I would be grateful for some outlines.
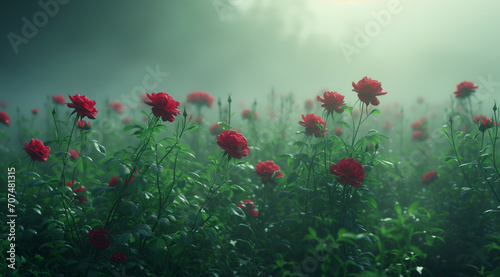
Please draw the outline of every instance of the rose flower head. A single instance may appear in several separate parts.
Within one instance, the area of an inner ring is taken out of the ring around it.
[[[245,211],[246,210],[250,215],[254,217],[258,217],[258,210],[255,209],[255,203],[253,200],[249,199],[243,199],[239,204],[238,202],[238,207]]]
[[[118,264],[122,263],[128,260],[128,256],[125,254],[121,252],[118,252],[110,255],[110,260]]]
[[[325,91],[322,98],[319,96],[317,96],[317,100],[323,103],[322,105],[329,113],[333,113],[334,111],[338,113],[342,113],[343,112],[343,108],[341,106],[345,105],[344,98],[344,96],[336,92],[329,91]]]
[[[61,94],[56,94],[58,95],[53,95],[52,98],[53,102],[60,105],[65,105],[66,103],[64,96]]]
[[[349,158],[345,159],[341,159],[337,164],[332,164],[330,167],[330,173],[334,175],[338,176],[337,181],[342,184],[348,184],[354,187],[359,187],[364,180],[365,176],[365,171],[362,165],[353,158]]]
[[[10,117],[4,112],[0,112],[0,122],[8,126],[10,125]]]
[[[106,238],[106,235],[110,235],[110,232],[109,232],[101,227],[97,228],[99,229],[89,231],[88,235],[89,237],[89,242],[98,250],[103,250],[111,246],[111,242]]]
[[[211,109],[214,99],[208,92],[195,91],[190,93],[187,96],[187,102],[190,103],[195,104],[201,107],[202,106],[206,106]]]
[[[327,132],[326,128],[323,133],[321,130],[317,125],[317,124],[321,124],[324,129],[325,125],[325,121],[322,120],[320,116],[317,116],[313,114],[307,114],[305,117],[303,113],[302,115],[303,121],[299,121],[300,125],[306,128],[305,131],[307,135],[315,135],[315,137],[321,137]]]
[[[121,114],[123,110],[123,106],[120,102],[116,101],[114,101],[110,103],[109,106],[118,113]]]
[[[426,173],[421,177],[422,184],[423,184],[427,185],[431,183],[438,178],[437,172],[435,171],[431,171]]]
[[[69,97],[72,102],[73,103],[67,103],[66,105],[71,108],[74,108],[79,117],[83,118],[87,117],[91,119],[95,119],[95,117],[98,111],[97,111],[95,107],[94,107],[96,103],[94,100],[89,100],[85,95],[83,96],[79,96],[81,95],[77,94],[73,96],[69,95]]]
[[[479,131],[484,132],[488,129],[492,128],[496,123],[491,119],[487,118],[483,118],[480,122],[479,127]]]
[[[217,143],[221,148],[227,152],[230,157],[238,159],[248,156],[250,149],[248,145],[247,139],[241,134],[236,131],[232,130],[225,130],[220,133],[217,137]]]
[[[242,118],[248,120],[253,120],[258,118],[258,116],[257,112],[254,112],[252,115],[252,110],[248,109],[244,109],[242,112]]]
[[[473,82],[465,81],[463,81],[458,84],[456,89],[454,92],[456,98],[466,98],[470,96],[473,92],[475,92],[478,87],[476,84],[475,86]]]
[[[382,92],[381,83],[365,76],[364,78],[356,83],[352,82],[352,86],[355,88],[352,90],[358,93],[358,98],[367,105],[371,103],[372,105],[376,106],[380,103],[376,96],[381,96],[387,94],[387,92]]]
[[[44,145],[40,140],[36,139],[31,139],[31,141],[28,145],[28,142],[24,142],[25,147],[24,148],[25,152],[30,156],[32,160],[37,160],[43,162],[47,161],[50,155],[49,153],[50,149],[50,147]]]
[[[171,96],[163,92],[158,93],[152,93],[152,95],[146,94],[150,101],[143,102],[148,105],[153,107],[152,110],[154,117],[161,117],[162,121],[168,121],[173,122],[176,115],[182,113],[177,109],[180,103],[172,98]]]
[[[279,177],[283,177],[284,175],[280,171],[280,167],[277,165],[272,161],[268,161],[264,162],[261,162],[257,163],[256,168],[256,173],[261,179],[263,184],[267,184],[271,182],[273,182],[274,178]]]

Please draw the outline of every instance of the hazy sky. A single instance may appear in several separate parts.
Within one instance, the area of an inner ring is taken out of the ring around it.
[[[217,97],[226,97],[230,91],[235,102],[258,100],[260,108],[265,106],[266,94],[274,87],[277,94],[294,92],[297,99],[314,98],[324,89],[339,91],[351,105],[356,98],[350,83],[366,76],[379,80],[388,94],[380,98],[382,104],[396,100],[414,102],[418,94],[439,104],[450,98],[458,82],[472,81],[480,86],[479,99],[490,100],[493,94],[500,95],[500,67],[500,21],[497,14],[500,9],[500,1],[492,0],[475,1],[395,0],[391,1],[271,0],[122,1],[67,1],[43,0],[39,2],[3,1],[1,9],[1,98],[8,101],[11,109],[30,100],[28,109],[36,107],[50,94],[84,94],[98,102],[97,109],[104,99],[117,100],[134,95],[140,87],[148,87],[147,92],[166,92],[183,102],[187,93],[196,90],[207,91]]]

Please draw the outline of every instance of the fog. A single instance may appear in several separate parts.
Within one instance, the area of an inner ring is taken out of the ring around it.
[[[351,83],[367,76],[380,81],[388,94],[380,98],[380,107],[398,101],[404,105],[411,105],[419,95],[437,105],[449,101],[458,83],[465,80],[478,84],[480,88],[475,98],[490,104],[499,91],[500,71],[497,65],[500,57],[499,19],[500,1],[433,1],[427,0],[357,1],[225,0],[203,1],[106,1],[98,2],[41,0],[40,2],[20,3],[12,1],[2,3],[1,98],[9,103],[8,114],[17,106],[27,111],[36,108],[48,113],[48,107],[40,107],[51,94],[83,94],[97,101],[97,110],[104,106],[104,101],[135,99],[142,87],[145,92],[167,92],[183,103],[187,93],[196,90],[206,91],[225,100],[229,92],[237,105],[249,107],[255,99],[259,109],[266,107],[267,95],[273,88],[278,96],[293,93],[298,104],[305,99],[313,99],[325,89],[345,94],[347,103],[352,105],[356,98]],[[25,26],[33,23],[36,31]]]

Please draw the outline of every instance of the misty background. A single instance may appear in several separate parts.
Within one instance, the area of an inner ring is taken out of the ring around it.
[[[351,84],[367,76],[380,81],[387,95],[380,97],[380,109],[397,101],[406,106],[414,103],[419,95],[432,104],[441,105],[450,100],[458,83],[465,80],[478,84],[480,88],[475,97],[490,106],[500,90],[500,38],[499,1],[430,0],[356,1],[313,0],[307,1],[273,0],[113,1],[42,1],[1,1],[1,100],[8,101],[7,113],[15,120],[15,109],[18,105],[26,113],[37,107],[41,113],[48,113],[50,108],[44,107],[48,96],[62,93],[69,102],[68,94],[78,93],[96,101],[96,109],[101,111],[106,100],[123,102],[127,97],[137,99],[137,88],[152,71],[160,72],[161,78],[148,79],[149,88],[143,92],[167,92],[180,102],[184,102],[188,93],[197,90],[206,91],[224,101],[230,92],[237,109],[250,106],[257,99],[257,112],[267,107],[268,95],[273,87],[278,97],[292,93],[301,108],[305,99],[314,99],[326,89],[346,95],[346,103],[352,106],[357,98]],[[22,33],[27,20],[37,28],[30,39]],[[44,7],[54,14],[49,15]]]

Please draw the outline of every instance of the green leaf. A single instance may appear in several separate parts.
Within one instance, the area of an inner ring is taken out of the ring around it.
[[[138,124],[131,124],[133,125],[128,125],[123,128],[123,131],[127,132],[128,131],[133,130],[131,129],[137,128],[141,130],[145,129],[144,128],[144,127]]]
[[[106,156],[106,148],[100,144],[95,140],[92,140],[97,151],[103,155]]]
[[[234,204],[229,207],[229,210],[231,213],[232,214],[242,218],[245,218],[246,216],[243,210]]]
[[[394,208],[398,215],[401,215],[402,211],[401,206],[400,207],[399,203],[396,202],[394,206]]]
[[[444,163],[448,163],[452,161],[454,161],[458,162],[458,161],[455,156],[446,156],[444,157],[440,160]]]
[[[416,215],[416,212],[418,208],[419,202],[417,201],[413,203],[409,206],[408,211],[408,213],[411,214]]]
[[[147,236],[151,236],[152,232],[150,226],[146,224],[138,224],[140,225],[136,225],[134,229],[134,232],[136,232],[142,235]]]
[[[381,114],[380,110],[376,109],[375,109],[371,111],[368,116],[373,114],[376,115],[380,115]]]
[[[308,227],[309,233],[312,235],[313,239],[317,238],[317,234],[315,230],[311,227]]]
[[[445,125],[444,127],[440,129],[440,132],[444,134],[450,142],[451,144],[452,142],[451,138],[450,136],[446,130],[445,128],[448,126]]]
[[[460,198],[462,201],[466,201],[470,199],[474,194],[474,189],[472,188],[466,187],[462,187],[462,190],[460,194]]]
[[[18,174],[31,174],[35,175],[40,178],[42,177],[37,173],[32,171],[23,171]]]
[[[32,180],[28,183],[28,187],[37,186],[41,185],[45,183],[45,181],[40,179],[34,179],[36,180]]]
[[[296,172],[292,172],[292,173],[288,175],[287,179],[287,183],[288,185],[294,182],[299,176]]]
[[[117,245],[124,245],[124,244],[129,242],[130,238],[132,237],[132,233],[125,233],[123,234],[119,237],[115,241]]]

